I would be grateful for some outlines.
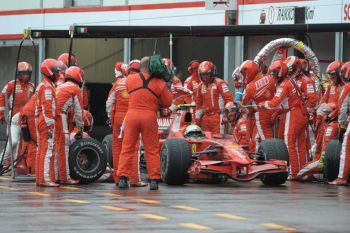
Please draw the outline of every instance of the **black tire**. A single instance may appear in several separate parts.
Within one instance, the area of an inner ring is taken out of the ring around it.
[[[338,177],[340,161],[340,155],[342,143],[338,140],[332,140],[328,142],[325,153],[324,164],[324,173],[325,177],[328,181],[332,181],[336,179]]]
[[[283,140],[279,139],[269,139],[262,141],[260,145],[257,152],[263,155],[265,161],[272,160],[270,159],[278,160],[282,160],[287,161],[288,166],[289,164],[289,155],[288,150]],[[269,173],[261,174],[259,177],[262,182],[264,185],[273,186],[277,186],[283,184],[287,181],[288,177],[288,172],[280,172],[276,173]]]
[[[258,150],[258,153],[260,153],[264,156],[264,160],[266,161],[271,159],[282,160],[287,161],[288,166],[289,164],[289,156],[288,149],[284,141],[280,139],[266,139],[260,143]]]
[[[165,141],[161,150],[161,175],[163,182],[169,185],[181,185],[185,184],[188,180],[189,176],[187,172],[192,160],[192,154],[189,143],[183,139],[173,138]]]
[[[106,151],[104,147],[100,142],[95,139],[91,138],[85,138],[74,142],[69,149],[69,164],[70,174],[71,178],[78,180],[82,183],[90,183],[95,181],[100,178],[103,174],[106,168],[107,164],[106,155]]]
[[[112,134],[108,134],[110,135],[106,135],[103,140],[102,143],[105,148],[106,151],[107,161],[110,167],[113,168],[113,160],[112,145],[113,141]]]

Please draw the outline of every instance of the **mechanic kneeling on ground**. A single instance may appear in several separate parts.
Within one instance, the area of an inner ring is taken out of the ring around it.
[[[127,78],[126,87],[129,94],[129,105],[124,122],[125,126],[124,135],[117,174],[120,178],[119,183],[119,189],[129,189],[128,178],[130,175],[130,165],[132,162],[132,156],[135,156],[135,146],[139,138],[140,132],[145,147],[146,161],[147,169],[150,181],[150,190],[158,190],[158,181],[160,178],[160,166],[159,143],[157,119],[157,111],[159,105],[166,108],[171,106],[173,95],[170,89],[170,85],[164,79],[167,75],[167,68],[161,60],[159,56],[153,56],[149,57],[144,57],[141,61],[141,73],[131,75]]]
[[[23,142],[22,143],[22,152],[25,152],[27,156],[27,161],[28,174],[32,176],[35,176],[35,169],[37,149],[37,134],[35,124],[35,109],[36,103],[37,93],[35,93],[26,104],[23,108],[20,114],[18,122],[21,127],[22,133]]]
[[[350,62],[345,62],[341,68],[341,75],[345,83],[346,83],[341,93],[339,102],[338,103],[339,115],[338,119],[340,131],[339,134],[339,138],[342,143],[340,158],[339,170],[337,179],[328,184],[343,185],[347,184],[350,171],[350,125],[348,122],[350,110]]]

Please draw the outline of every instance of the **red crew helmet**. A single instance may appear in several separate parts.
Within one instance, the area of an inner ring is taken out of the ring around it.
[[[198,70],[198,66],[199,68],[200,62],[197,60],[192,60],[188,65],[188,72],[192,74],[193,72],[197,72]]]
[[[17,66],[17,71],[18,79],[23,82],[28,82],[31,78],[32,70],[32,66],[27,62],[19,62]]]
[[[298,57],[294,56],[289,56],[285,61],[286,66],[287,64],[288,70],[288,74],[291,75],[297,75],[299,74],[301,70],[301,66],[300,59]]]
[[[127,76],[129,73],[129,65],[123,62],[117,62],[115,65],[115,78],[117,78],[123,76]]]
[[[254,79],[257,75],[259,72],[259,68],[258,64],[251,60],[247,60],[243,62],[240,67],[240,72],[242,75],[244,79],[244,82],[247,84],[254,80]]]
[[[60,66],[62,65],[56,59],[48,58],[43,61],[40,68],[42,74],[47,77],[53,82],[55,82],[57,79],[61,70]]]
[[[217,74],[216,67],[212,62],[208,61],[205,61],[201,62],[198,68],[198,73],[201,80],[204,84],[208,84],[212,82]]]
[[[85,80],[84,79],[84,71],[80,67],[74,66],[72,66],[68,68],[65,73],[65,81],[72,81],[76,83],[81,87],[83,84]]]
[[[69,58],[69,53],[64,53],[60,55],[57,60],[62,61],[68,68]],[[73,54],[71,54],[71,59],[70,66],[78,66],[78,62],[76,56]]]
[[[276,60],[278,61],[273,62],[270,66],[268,70],[268,74],[274,77],[278,80],[282,80],[288,73],[288,69],[286,64],[280,60]]]
[[[134,59],[135,60],[131,60],[129,63],[129,73],[135,72],[133,73],[139,73],[140,71],[140,60]]]

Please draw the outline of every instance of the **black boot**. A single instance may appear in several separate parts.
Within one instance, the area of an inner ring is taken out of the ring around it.
[[[119,182],[119,189],[129,189],[128,178],[124,176],[121,176]]]
[[[158,190],[159,189],[158,186],[158,181],[153,179],[151,180],[150,181],[150,190]]]

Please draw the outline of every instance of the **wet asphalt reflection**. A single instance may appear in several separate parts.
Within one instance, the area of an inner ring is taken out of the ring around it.
[[[33,178],[19,177],[15,182],[6,176],[0,176],[0,221],[1,225],[0,232],[138,232],[198,232],[202,231],[219,232],[349,232],[348,224],[350,213],[350,187],[338,187],[321,184],[289,182],[285,185],[280,187],[264,187],[259,180],[247,183],[228,182],[221,184],[199,184],[191,183],[184,186],[168,186],[161,183],[159,191],[149,191],[147,187],[130,189],[122,192],[113,183],[97,183],[88,185],[68,186],[62,186],[58,188],[49,188],[35,187]]]

